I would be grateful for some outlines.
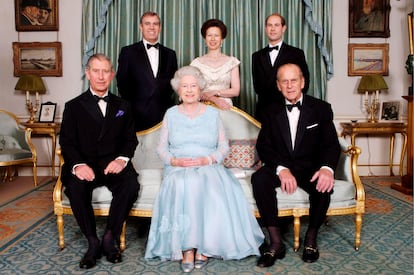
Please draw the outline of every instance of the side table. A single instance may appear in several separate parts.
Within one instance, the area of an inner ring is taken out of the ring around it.
[[[399,168],[399,173],[401,177],[403,173],[403,164],[405,153],[407,146],[407,124],[402,122],[375,122],[377,123],[364,122],[360,123],[342,122],[340,124],[343,129],[341,135],[344,137],[348,135],[351,137],[351,144],[355,147],[355,139],[357,135],[386,135],[390,136],[390,144],[389,161],[390,175],[393,176],[394,175],[392,170],[393,164],[393,157],[395,137],[395,133],[400,133],[404,138],[403,146],[402,147]]]
[[[37,136],[41,137],[43,136],[47,136],[51,137],[52,141],[52,165],[51,163],[52,171],[52,176],[54,179],[55,175],[55,162],[56,146],[57,136],[59,135],[60,131],[61,123],[49,123],[33,122],[35,123],[23,122],[25,123],[20,123],[27,128],[31,128],[32,130],[32,136]]]

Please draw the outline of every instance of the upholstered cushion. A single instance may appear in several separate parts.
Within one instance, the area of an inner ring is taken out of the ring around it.
[[[14,149],[10,149],[0,150],[0,162],[6,162],[13,161],[17,160],[28,159],[32,158],[32,154],[30,150],[19,149],[17,148],[12,148]]]
[[[0,152],[7,149],[21,149],[21,147],[19,143],[14,137],[10,136],[0,135]]]
[[[335,171],[335,179],[343,180],[348,181],[352,181],[352,176],[350,167],[351,163],[351,158],[349,154],[347,154],[341,153],[340,156],[337,167]],[[347,151],[349,146],[350,146],[343,137],[339,137],[338,139],[340,144],[341,149],[343,152]]]
[[[137,136],[139,143],[136,148],[134,156],[131,160],[136,170],[151,169],[163,169],[163,163],[159,157],[156,151],[157,146],[159,139],[159,130],[158,130],[142,136]]]
[[[335,180],[334,191],[331,196],[331,200],[330,207],[347,207],[352,206],[356,203],[354,198],[355,194],[355,185],[351,182],[339,180]],[[293,194],[289,194],[282,192],[279,186],[276,190],[278,202],[278,206],[281,210],[285,209],[296,208],[309,208],[309,197],[307,193],[299,187]],[[249,203],[257,210],[257,207],[253,196],[251,182],[251,174],[243,178],[239,178],[239,181]]]
[[[229,140],[229,152],[223,162],[224,166],[228,168],[233,168],[252,169],[256,170],[260,167],[260,163],[258,155],[255,147],[256,139],[244,139],[240,140]]]

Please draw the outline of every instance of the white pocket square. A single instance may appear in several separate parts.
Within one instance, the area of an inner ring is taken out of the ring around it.
[[[311,125],[306,127],[306,129],[310,129],[315,127],[318,126],[318,123]]]

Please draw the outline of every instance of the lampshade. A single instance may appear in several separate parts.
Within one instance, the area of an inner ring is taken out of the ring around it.
[[[366,75],[362,76],[358,86],[358,93],[364,93],[368,91],[368,92],[377,91],[388,89],[388,87],[385,81],[381,75],[377,75],[374,74],[370,75]]]
[[[29,92],[37,92],[41,94],[45,93],[47,91],[46,90],[45,86],[41,77],[37,75],[21,75],[15,87],[15,90],[19,90]]]

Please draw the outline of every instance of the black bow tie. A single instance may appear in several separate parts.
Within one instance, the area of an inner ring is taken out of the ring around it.
[[[156,48],[157,50],[159,47],[159,43],[153,44],[148,44],[150,43],[146,44],[148,50],[149,49],[152,47]]]
[[[286,104],[286,106],[289,112],[291,112],[294,107],[297,107],[300,111],[301,107],[301,104],[299,100],[298,102],[297,102],[294,104]]]
[[[278,51],[279,49],[279,45],[275,45],[277,46],[271,47],[269,45],[269,51],[275,50]]]
[[[97,103],[98,102],[101,100],[105,100],[103,101],[107,102],[109,101],[109,96],[108,95],[103,97],[100,97],[96,95],[94,95],[94,97]]]

